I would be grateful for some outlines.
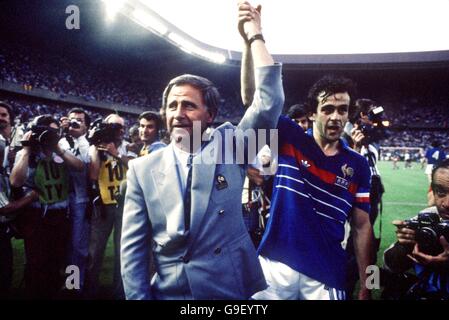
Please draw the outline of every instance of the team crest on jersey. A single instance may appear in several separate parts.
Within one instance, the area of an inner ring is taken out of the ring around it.
[[[354,174],[354,169],[350,167],[349,168],[347,164],[344,164],[341,168],[343,175],[344,178],[348,177],[351,178]]]
[[[349,185],[349,181],[344,178],[338,176],[337,175],[336,180],[334,184],[345,189],[348,189]]]

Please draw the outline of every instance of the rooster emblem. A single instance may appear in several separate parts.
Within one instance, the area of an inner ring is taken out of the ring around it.
[[[354,169],[350,167],[349,168],[347,164],[344,164],[341,168],[342,172],[344,176],[344,178],[348,177],[352,177],[354,173]]]

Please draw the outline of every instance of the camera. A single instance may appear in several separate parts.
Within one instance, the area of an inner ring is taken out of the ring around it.
[[[370,109],[367,114],[368,120],[373,124],[368,124],[363,122],[360,117],[355,121],[359,126],[360,130],[365,137],[362,142],[362,144],[378,143],[381,140],[387,137],[385,129],[390,123],[385,119],[384,112],[384,108],[381,106],[377,106]]]
[[[90,127],[88,134],[87,139],[91,145],[98,145],[102,143],[107,143],[114,142],[117,136],[123,128],[122,124],[112,123],[104,123],[100,117],[99,119],[95,120]]]
[[[443,235],[449,242],[449,220],[442,220],[438,214],[433,212],[422,212],[417,217],[405,220],[405,227],[410,229],[415,230],[415,239],[419,246],[421,252],[435,256],[444,251],[438,239]]]
[[[59,129],[56,129],[48,126],[38,125],[32,125],[30,130],[32,131],[29,141],[21,141],[23,147],[31,147],[33,148],[37,146],[51,147],[55,147],[58,143],[60,139],[59,133]]]
[[[82,126],[80,126],[80,121],[79,123],[76,119],[71,119],[69,122],[69,126],[68,126],[69,128],[78,129]]]

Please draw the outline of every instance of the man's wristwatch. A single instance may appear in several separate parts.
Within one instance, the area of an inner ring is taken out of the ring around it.
[[[255,34],[255,35],[248,39],[248,46],[252,46],[250,45],[256,40],[262,40],[265,44],[265,40],[262,34],[260,32],[259,34]]]

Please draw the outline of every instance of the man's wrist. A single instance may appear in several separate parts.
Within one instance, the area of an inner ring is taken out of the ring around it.
[[[257,40],[260,40],[264,42],[265,44],[265,40],[262,34],[263,33],[257,33],[255,34],[250,37],[248,37],[247,45],[249,46],[253,45],[251,44]]]
[[[22,152],[22,156],[29,156],[31,153],[31,148],[29,147],[23,147]]]

